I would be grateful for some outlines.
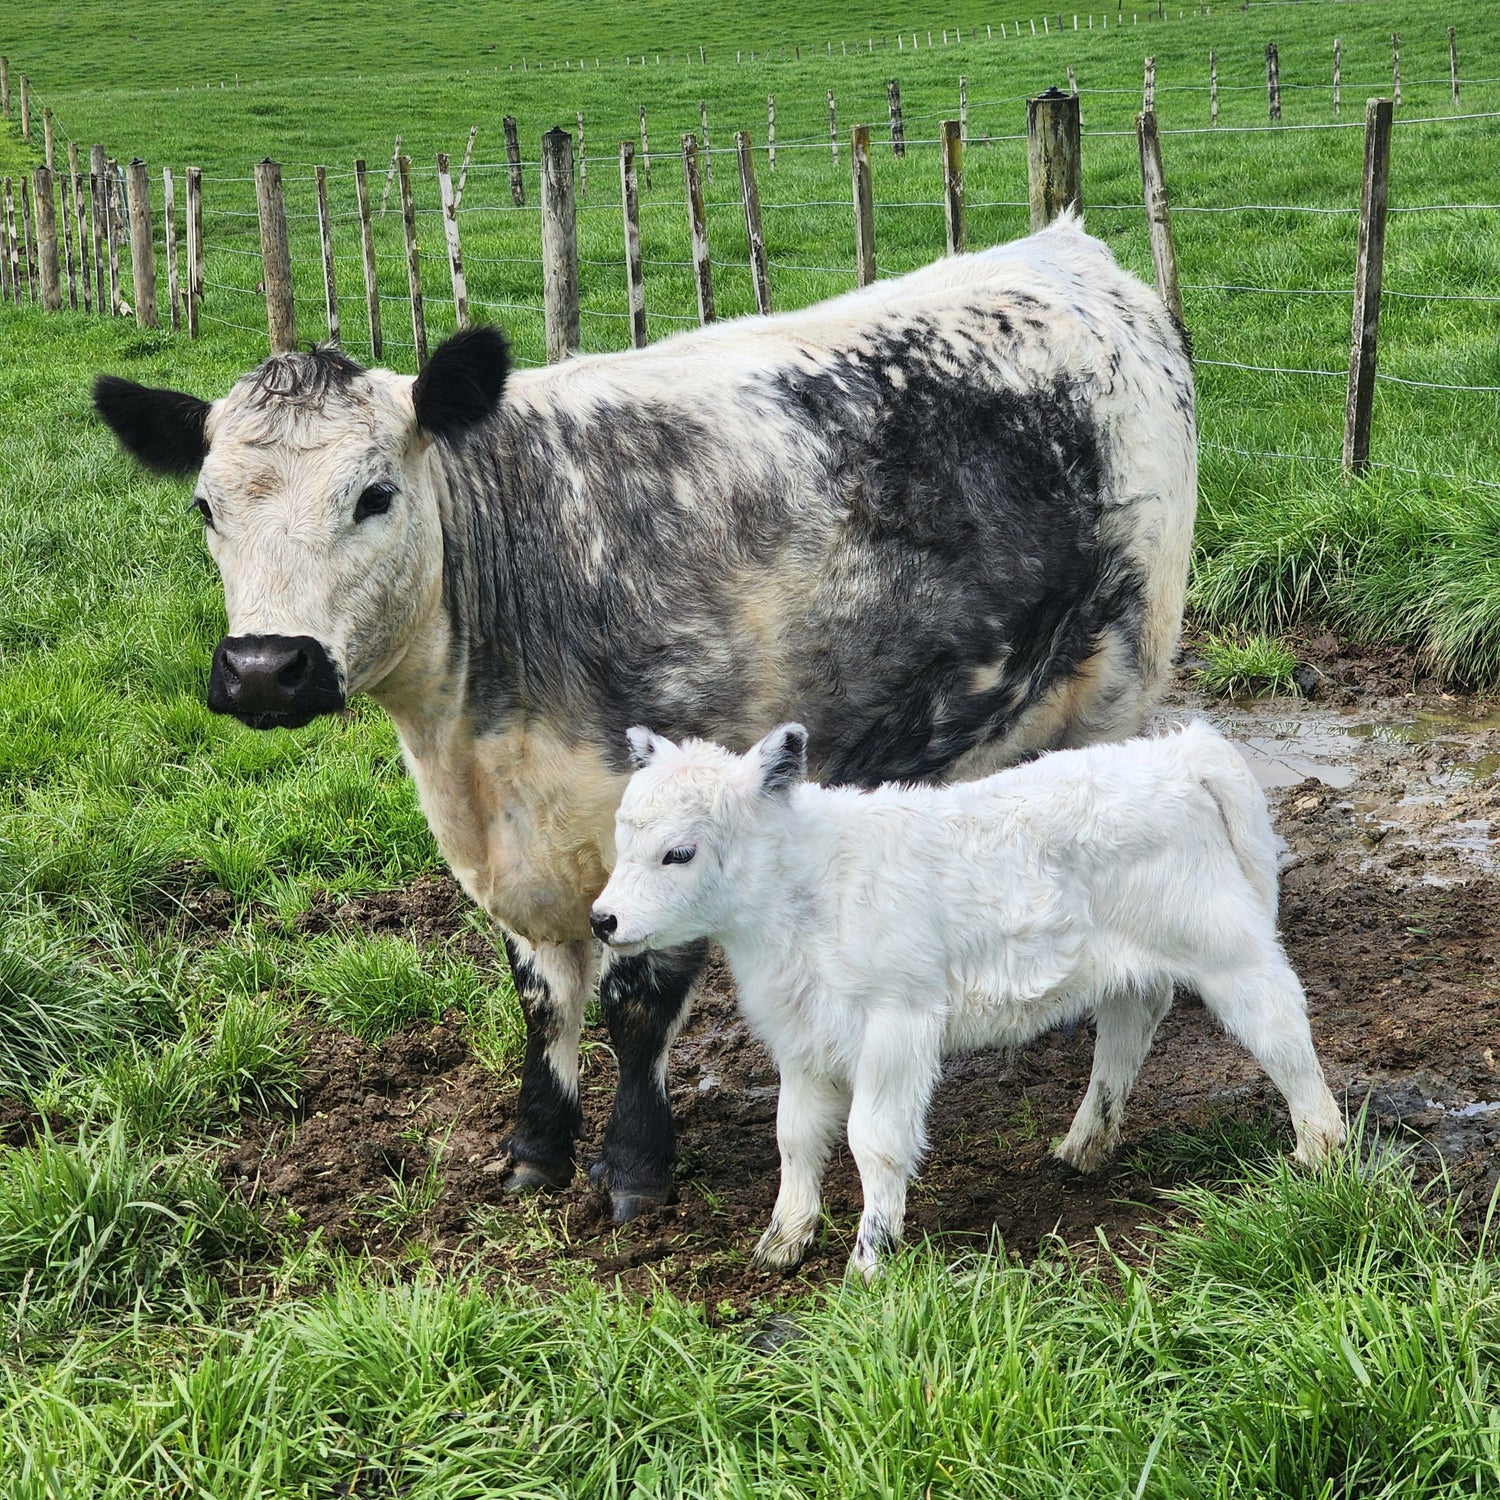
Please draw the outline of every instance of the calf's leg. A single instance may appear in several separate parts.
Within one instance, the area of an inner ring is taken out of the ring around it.
[[[1159,980],[1142,987],[1111,990],[1097,1006],[1095,1047],[1090,1084],[1066,1136],[1056,1145],[1054,1154],[1080,1172],[1093,1172],[1112,1156],[1119,1139],[1125,1104],[1159,1025],[1172,1003],[1171,980]]]
[[[1257,1059],[1286,1100],[1296,1135],[1295,1160],[1310,1165],[1324,1158],[1345,1139],[1344,1119],[1327,1086],[1311,1037],[1302,985],[1277,945],[1269,944],[1252,962],[1196,975],[1193,980],[1206,1006]]]
[[[794,1066],[782,1069],[777,1116],[777,1137],[781,1160],[780,1188],[770,1223],[754,1250],[754,1258],[767,1267],[786,1268],[799,1263],[813,1242],[819,1218],[821,1181],[835,1137],[849,1110],[849,1094],[842,1086],[824,1076]]]
[[[579,1040],[585,1005],[593,981],[594,957],[591,943],[534,946],[507,932],[502,937],[526,1023],[526,1044],[516,1126],[508,1142],[513,1166],[504,1186],[511,1191],[565,1186],[574,1172],[574,1143],[581,1124],[579,1097]]]
[[[649,952],[622,958],[608,954],[600,985],[601,1004],[619,1069],[618,1087],[601,1159],[591,1171],[591,1180],[609,1189],[614,1222],[625,1223],[647,1206],[667,1202],[671,1194],[675,1139],[666,1085],[668,1052],[689,1011],[691,989],[707,957],[707,944],[699,942],[666,952]]]

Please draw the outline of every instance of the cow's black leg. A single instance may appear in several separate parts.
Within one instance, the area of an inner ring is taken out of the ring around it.
[[[591,943],[534,946],[508,932],[502,936],[526,1023],[526,1044],[516,1126],[508,1142],[513,1166],[504,1186],[513,1191],[566,1185],[574,1172],[574,1143],[582,1122],[579,1095],[579,1041],[584,1010],[593,975],[593,951]]]
[[[668,952],[651,952],[623,958],[608,956],[600,985],[601,1003],[619,1068],[618,1088],[601,1159],[591,1173],[594,1183],[608,1187],[615,1222],[629,1221],[645,1206],[669,1201],[676,1141],[666,1087],[668,1050],[687,1016],[691,989],[707,958],[707,944],[698,943]]]

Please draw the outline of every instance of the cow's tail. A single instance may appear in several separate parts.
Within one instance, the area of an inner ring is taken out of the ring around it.
[[[1274,918],[1278,904],[1277,854],[1275,836],[1265,795],[1242,756],[1229,741],[1200,719],[1185,725],[1179,738],[1196,778],[1215,803],[1236,861],[1267,912]]]

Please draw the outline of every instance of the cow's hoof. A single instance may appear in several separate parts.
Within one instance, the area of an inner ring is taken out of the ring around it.
[[[567,1186],[573,1175],[572,1163],[549,1163],[518,1160],[504,1180],[503,1187],[507,1193],[518,1194],[563,1188]]]
[[[624,1224],[630,1222],[649,1209],[662,1206],[672,1201],[671,1188],[660,1192],[651,1192],[628,1190],[612,1190],[610,1194],[612,1219],[615,1224]]]

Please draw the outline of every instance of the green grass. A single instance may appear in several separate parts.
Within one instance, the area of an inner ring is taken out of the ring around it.
[[[1297,691],[1294,676],[1297,664],[1295,656],[1283,642],[1262,634],[1248,634],[1238,639],[1209,633],[1200,644],[1208,665],[1197,670],[1199,684],[1208,692],[1222,696],[1266,696]]]

